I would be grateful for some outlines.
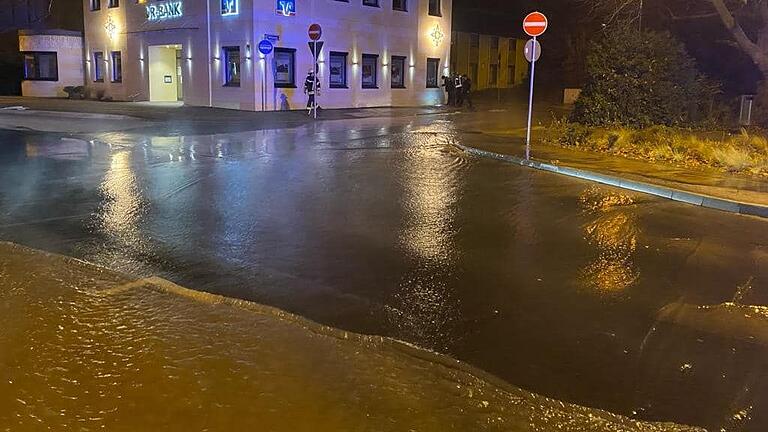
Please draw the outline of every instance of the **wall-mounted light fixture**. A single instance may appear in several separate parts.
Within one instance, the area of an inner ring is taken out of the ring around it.
[[[109,15],[107,20],[104,26],[106,32],[109,38],[112,40],[116,37],[117,31],[117,26],[113,19],[111,15]]]
[[[430,36],[436,48],[437,47],[441,44],[441,43],[444,37],[444,34],[439,24],[436,24],[432,31],[431,30]]]

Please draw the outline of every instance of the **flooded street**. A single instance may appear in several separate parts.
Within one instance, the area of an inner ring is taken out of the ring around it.
[[[466,155],[452,146],[496,139],[472,132],[486,119],[465,120],[455,115],[334,121],[288,129],[210,135],[140,131],[75,136],[0,131],[0,239],[71,256],[141,278],[156,275],[193,289],[277,307],[326,325],[353,332],[390,337],[457,358],[530,392],[639,419],[697,425],[713,430],[758,431],[768,429],[768,289],[768,232],[765,221],[694,207]],[[261,331],[258,319],[227,309],[190,306],[153,293],[121,296],[113,325],[146,326],[154,332],[134,331],[173,356],[188,353],[202,365],[211,353],[226,351],[232,364],[212,362],[211,376],[195,376],[193,368],[177,375],[180,383],[210,381],[213,400],[224,399],[227,392],[256,392],[253,382],[216,383],[216,373],[227,377],[242,359],[266,355],[250,348],[253,339],[277,337]],[[121,344],[148,366],[126,381],[150,384],[164,374],[158,352]],[[323,391],[309,389],[296,404],[335,403]],[[329,387],[341,366],[322,363]],[[287,394],[305,381],[296,365]],[[306,430],[318,417],[296,418],[296,430]],[[183,322],[182,330],[163,327],[164,315]],[[67,308],[90,306],[58,292]],[[286,360],[313,355],[310,344],[299,353],[285,353]],[[266,387],[251,408],[240,407],[247,416],[272,390]],[[394,367],[381,369],[382,377],[408,375]],[[354,389],[337,389],[337,396],[354,397]],[[357,368],[370,374],[376,363],[361,363]],[[354,429],[354,424],[338,419],[337,429]],[[175,380],[166,377],[157,385],[173,387]],[[418,376],[403,386],[424,385]],[[415,430],[438,430],[426,422]],[[345,368],[352,354],[342,348]],[[34,305],[47,296],[35,293]],[[62,309],[62,317],[79,315]],[[372,385],[361,377],[360,388]],[[372,429],[387,430],[384,422]]]

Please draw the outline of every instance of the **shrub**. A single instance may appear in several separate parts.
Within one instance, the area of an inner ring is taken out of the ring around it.
[[[645,127],[653,125],[685,125],[703,117],[717,89],[697,71],[693,60],[687,53],[682,45],[667,33],[644,31],[619,30],[608,35],[604,40],[593,46],[587,60],[587,81],[573,111],[572,120],[589,125],[624,125],[632,127]]]

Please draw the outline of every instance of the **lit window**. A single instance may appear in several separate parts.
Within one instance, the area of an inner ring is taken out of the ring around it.
[[[108,0],[108,7],[111,8],[115,8],[119,7],[119,0]]]
[[[295,71],[295,64],[296,50],[287,48],[275,48],[274,50],[275,72],[274,85],[279,88],[296,88]]]
[[[90,0],[90,10],[92,11],[96,11],[101,9],[101,1],[99,0]]]
[[[347,60],[348,54],[341,52],[331,52],[329,57],[330,69],[329,87],[334,88],[347,88]]]
[[[377,7],[379,6],[379,0],[363,0],[362,3],[363,5]]]
[[[442,16],[441,9],[441,0],[429,0],[429,15],[436,16]]]
[[[122,81],[122,69],[121,52],[117,51],[113,51],[115,52],[111,52],[112,70],[112,82],[118,83]]]
[[[407,11],[407,0],[393,0],[393,10],[403,11]]]
[[[221,16],[234,15],[238,15],[238,0],[221,0]]]
[[[426,88],[439,88],[438,79],[439,71],[440,59],[432,58],[427,58]]]
[[[400,56],[392,56],[391,63],[391,88],[405,88],[405,69],[406,57]]]
[[[378,59],[378,55],[366,54],[362,54],[362,87],[364,88],[373,89],[377,88],[377,77]]]
[[[53,81],[58,81],[57,52],[23,52],[24,64],[24,80],[30,80]]]
[[[104,57],[103,52],[94,52],[93,56],[94,60],[94,82],[104,82]]]
[[[223,47],[224,61],[224,85],[230,87],[240,87],[240,82],[241,69],[240,64],[240,47]]]

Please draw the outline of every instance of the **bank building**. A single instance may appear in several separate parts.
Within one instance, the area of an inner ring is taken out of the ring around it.
[[[441,76],[448,73],[451,41],[451,0],[207,0],[84,0],[84,33],[82,41],[82,75],[88,97],[125,101],[182,102],[187,105],[206,106],[258,111],[302,108],[307,102],[302,88],[307,74],[316,65],[309,43],[308,29],[313,23],[321,26],[323,47],[317,58],[317,70],[321,85],[320,105],[327,108],[434,105],[442,101]]]

